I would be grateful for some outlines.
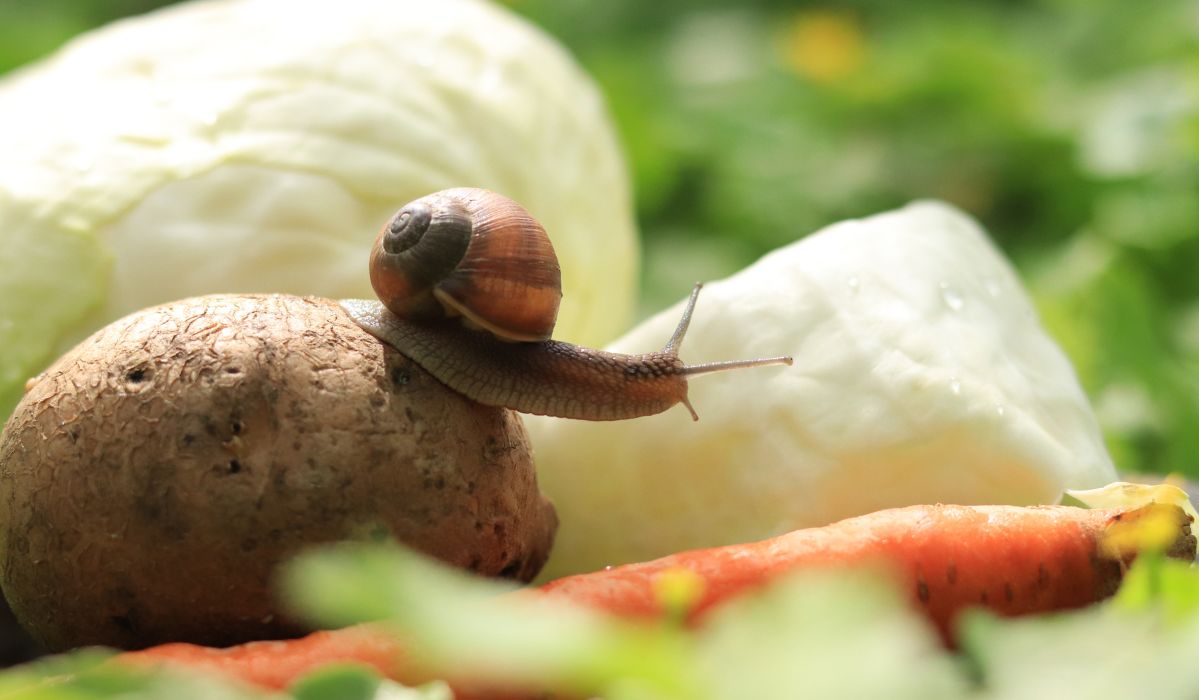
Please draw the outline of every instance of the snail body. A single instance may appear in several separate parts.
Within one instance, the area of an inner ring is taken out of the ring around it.
[[[487,190],[460,188],[428,195],[402,208],[382,230],[371,253],[371,283],[381,301],[343,300],[340,304],[361,327],[416,362],[449,387],[482,404],[506,407],[520,412],[590,420],[615,420],[657,414],[681,402],[699,420],[687,397],[689,375],[767,364],[792,364],[789,356],[686,366],[677,355],[702,285],[696,284],[675,333],[662,350],[638,355],[613,353],[549,339],[561,296],[560,271],[546,232],[518,203]]]
[[[594,420],[614,420],[658,413],[686,399],[686,377],[683,364],[676,355],[662,352],[636,356],[606,352],[552,340],[529,343],[501,342],[486,332],[467,330],[453,317],[416,322],[395,316],[377,301],[347,300],[341,302],[356,322],[373,335],[404,354],[448,386],[482,404],[507,407],[519,412]]]

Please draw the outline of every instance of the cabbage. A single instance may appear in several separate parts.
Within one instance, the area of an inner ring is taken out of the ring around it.
[[[1090,406],[1065,355],[1045,333],[1016,274],[974,221],[947,205],[927,201],[870,218],[840,223],[774,252],[729,279],[705,286],[680,354],[691,363],[786,354],[794,355],[795,366],[746,369],[693,379],[689,396],[701,419],[696,424],[681,406],[651,418],[615,423],[591,423],[530,417],[526,422],[535,446],[541,487],[555,502],[562,524],[546,574],[552,576],[664,555],[679,550],[754,540],[889,507],[931,502],[1032,504],[1056,502],[1064,488],[1092,488],[1115,480],[1115,472]],[[682,307],[677,305],[648,320],[609,347],[621,352],[643,352],[660,347],[671,334]]]
[[[0,134],[0,389],[0,419],[8,414],[26,379],[66,346],[113,318],[146,306],[202,293],[270,291],[340,297],[370,296],[365,260],[376,230],[400,204],[431,191],[452,186],[483,186],[523,202],[551,233],[563,268],[564,294],[556,337],[592,344],[603,343],[625,329],[634,298],[637,254],[627,174],[608,117],[594,85],[553,40],[503,9],[480,1],[340,0],[334,3],[296,3],[289,0],[217,0],[187,4],[119,23],[80,37],[51,58],[0,80],[0,108],[6,127]]]

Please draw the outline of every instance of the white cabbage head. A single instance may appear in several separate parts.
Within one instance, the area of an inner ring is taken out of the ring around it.
[[[502,8],[477,0],[339,0],[333,3],[280,0],[212,0],[182,5],[87,33],[48,59],[0,80],[0,291],[0,421],[16,402],[23,382],[65,347],[105,322],[139,308],[191,295],[220,292],[284,292],[339,297],[368,297],[367,252],[377,230],[400,204],[429,192],[452,186],[486,186],[524,203],[551,233],[562,265],[565,291],[556,337],[601,344],[625,329],[635,292],[637,249],[627,174],[610,122],[595,86],[555,41]]]
[[[1066,357],[1044,331],[1016,274],[975,222],[944,204],[926,202],[865,219],[839,223],[774,252],[734,276],[704,287],[681,354],[689,363],[790,354],[795,366],[746,369],[693,379],[689,396],[701,419],[695,424],[682,406],[650,418],[613,423],[592,423],[532,417],[526,421],[535,445],[542,488],[555,502],[562,521],[548,576],[654,557],[683,549],[749,541],[888,507],[931,502],[1026,504],[1056,502],[1065,488],[1091,488],[1114,480],[1115,473],[1090,406]],[[652,317],[609,347],[621,352],[643,352],[660,347],[671,334],[682,304]]]

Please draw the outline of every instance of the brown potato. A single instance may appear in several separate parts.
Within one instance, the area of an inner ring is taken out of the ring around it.
[[[346,538],[390,535],[441,560],[485,574],[530,580],[547,558],[557,521],[553,507],[538,491],[527,439],[519,417],[507,410],[483,407],[444,387],[413,363],[358,328],[333,301],[311,298],[231,295],[194,298],[138,312],[106,327],[71,351],[32,384],[0,437],[0,582],[19,621],[52,651],[93,643],[130,649],[173,640],[219,645],[297,633],[302,629],[278,609],[271,586],[274,568],[307,545]]]

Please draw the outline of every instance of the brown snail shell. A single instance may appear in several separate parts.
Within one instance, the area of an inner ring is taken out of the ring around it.
[[[551,338],[562,294],[560,269],[550,240],[543,227],[513,200],[485,189],[456,188],[432,194],[409,203],[391,219],[378,236],[371,253],[370,278],[377,296],[392,313],[405,318],[426,318],[440,314],[459,315],[501,339],[512,341],[536,341]]]

